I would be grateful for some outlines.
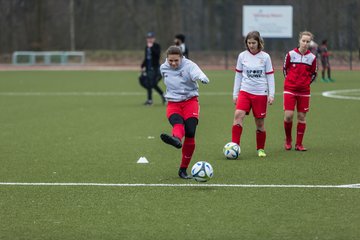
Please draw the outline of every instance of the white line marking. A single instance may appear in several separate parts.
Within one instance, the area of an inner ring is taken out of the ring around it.
[[[0,92],[0,96],[134,96],[143,95],[146,93],[144,92]]]
[[[360,188],[360,184],[349,184],[347,185],[339,185],[342,187],[348,188],[346,187],[353,188]]]
[[[135,96],[144,95],[147,93],[143,92],[0,92],[0,96]],[[200,94],[202,95],[215,96],[224,96],[229,95],[229,96],[233,93],[227,92],[207,92]]]
[[[133,96],[146,95],[145,91],[143,92],[0,92],[0,96]],[[201,95],[199,96],[232,96],[232,92],[203,92],[199,94]],[[323,93],[312,93],[312,95],[320,95]],[[281,96],[284,94],[280,93],[276,93],[275,95]]]
[[[32,183],[10,182],[0,182],[0,186],[91,186],[114,187],[221,187],[228,188],[226,187],[233,188],[325,188],[360,189],[360,184],[336,185],[277,185],[267,184],[263,185],[247,184],[208,184],[204,183],[192,184],[157,184],[135,183]]]
[[[360,89],[347,89],[343,90],[339,90],[327,91],[322,93],[322,96],[332,98],[340,99],[355,100],[360,100]],[[343,95],[341,94],[346,94],[349,93],[357,93],[358,96],[349,96]]]

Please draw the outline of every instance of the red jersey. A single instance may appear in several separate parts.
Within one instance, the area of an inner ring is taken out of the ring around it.
[[[306,95],[310,95],[310,84],[316,79],[317,71],[316,56],[308,50],[303,56],[299,51],[297,47],[286,54],[283,68],[283,72],[285,77],[284,86],[284,92],[289,92],[295,94]]]

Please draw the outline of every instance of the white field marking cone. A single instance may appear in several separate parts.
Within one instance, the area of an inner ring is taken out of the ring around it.
[[[137,162],[138,163],[146,164],[150,162],[144,157],[140,157]]]

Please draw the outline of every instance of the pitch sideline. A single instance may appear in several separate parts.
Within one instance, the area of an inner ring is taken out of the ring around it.
[[[21,96],[94,96],[105,97],[118,96],[116,97],[125,96],[137,96],[144,95],[146,92],[0,92],[0,96],[6,96],[10,97]],[[360,89],[346,89],[342,90],[336,90],[321,92],[314,92],[310,95],[319,96],[339,99],[352,100],[360,100],[360,96],[347,96],[341,94],[352,93],[360,93]],[[229,96],[233,94],[229,92],[202,92],[201,95],[204,96]],[[275,95],[280,96],[284,93],[277,93]]]
[[[252,184],[210,184],[206,183],[190,184],[154,184],[148,183],[150,184],[144,183],[64,183],[49,183],[51,182],[45,183],[40,183],[10,182],[0,182],[0,186],[70,186],[68,187],[75,186],[86,186],[109,187],[207,187],[230,188],[322,188],[345,189],[360,189],[360,183],[356,184],[338,185],[288,185],[266,184],[258,184],[260,185]]]
[[[0,92],[0,96],[6,96],[10,97],[21,96],[75,96],[89,96],[108,97],[115,96],[119,97],[124,96],[137,96],[144,95],[146,92]],[[319,96],[339,99],[354,100],[360,100],[360,96],[345,96],[340,94],[353,93],[360,93],[360,89],[346,89],[342,90],[337,90],[321,92],[314,92],[310,95]],[[204,96],[229,96],[233,94],[229,92],[202,92],[201,95]],[[283,93],[276,93],[275,95],[279,96],[283,96]]]
[[[113,96],[135,96],[146,95],[145,91],[143,92],[0,92],[0,96],[10,96],[8,97],[17,96],[69,96],[100,96],[104,97]],[[232,96],[232,92],[203,92],[199,94],[202,96]],[[324,93],[316,92],[311,94],[313,95],[320,96]],[[275,95],[279,96],[283,95],[282,91],[281,93],[276,93]]]
[[[340,90],[326,91],[322,93],[322,96],[326,97],[339,99],[354,100],[360,100],[360,89],[343,89],[345,90]],[[341,95],[347,93],[358,93],[359,96],[351,96]]]

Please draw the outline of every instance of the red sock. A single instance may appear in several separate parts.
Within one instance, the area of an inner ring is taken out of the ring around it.
[[[257,151],[259,149],[264,149],[265,147],[266,135],[266,131],[261,131],[257,130],[256,133]]]
[[[185,138],[182,149],[182,159],[181,163],[180,168],[188,168],[190,162],[194,151],[195,149],[195,138],[191,138],[185,137]]]
[[[238,125],[233,125],[232,128],[232,142],[237,143],[239,145],[240,145],[240,141],[242,132],[243,129],[241,125],[237,124]]]
[[[292,122],[288,122],[284,121],[284,127],[286,139],[287,142],[291,142],[292,140],[292,126],[293,122],[291,121]]]
[[[173,126],[172,135],[180,139],[181,141],[183,137],[184,137],[185,133],[184,125],[182,124],[176,124]]]
[[[306,125],[306,123],[300,123],[300,121],[297,125],[297,134],[296,145],[302,145],[303,138],[305,133]]]

